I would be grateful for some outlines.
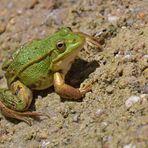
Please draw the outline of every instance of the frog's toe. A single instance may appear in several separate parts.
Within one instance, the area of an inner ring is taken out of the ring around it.
[[[34,117],[45,116],[49,118],[51,117],[47,114],[45,114],[38,112],[34,112],[36,111],[32,112],[28,111],[29,112],[21,112],[17,113],[20,114],[22,116],[27,116]]]
[[[31,125],[31,120],[28,118],[24,116],[22,116],[20,112],[14,111],[4,106],[3,107],[2,109],[1,107],[2,114],[7,117],[17,119],[25,122],[29,125],[31,126],[32,124]]]
[[[49,117],[49,115],[46,115],[45,113],[45,115],[41,113],[35,112],[28,112],[30,111],[24,112],[20,112],[12,110],[7,107],[0,101],[0,108],[3,115],[7,117],[17,119],[25,122],[29,125],[31,126],[32,125],[31,121],[32,120],[28,118],[31,117],[45,116]]]
[[[82,95],[82,96],[86,94],[86,93],[91,91],[92,89],[92,84],[87,84],[89,85],[86,85],[82,87],[79,89]]]
[[[22,116],[18,115],[15,115],[16,119],[21,120],[19,121],[24,121],[26,123],[30,126],[32,125],[31,119],[30,119],[27,117]]]

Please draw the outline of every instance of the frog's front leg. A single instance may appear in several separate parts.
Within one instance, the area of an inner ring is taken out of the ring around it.
[[[89,90],[90,92],[90,87],[87,87],[83,89],[78,89],[66,84],[65,85],[64,79],[62,74],[58,72],[57,71],[54,75],[54,86],[55,90],[61,97],[69,99],[79,99],[83,97]]]
[[[23,84],[19,81],[15,81],[17,82],[12,83],[10,87],[10,90],[6,89],[0,89],[0,109],[2,113],[3,114],[7,117],[9,117],[25,121],[27,123],[30,125],[31,123],[29,119],[26,117],[31,116],[39,116],[40,114],[41,113],[31,112],[25,112],[23,111],[27,110],[31,103],[32,99],[32,93],[30,89],[28,88]]]

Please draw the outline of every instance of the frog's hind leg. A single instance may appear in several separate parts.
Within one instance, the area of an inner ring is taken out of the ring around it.
[[[0,109],[3,114],[7,117],[9,117],[17,119],[24,121],[30,125],[31,123],[29,119],[26,117],[31,116],[39,116],[43,115],[41,113],[33,112],[26,112],[26,111],[29,107],[31,103],[32,99],[32,93],[30,89],[28,88],[23,84],[19,81],[17,81],[11,84],[13,85],[10,86],[10,90],[6,89],[0,89]]]
[[[0,101],[0,109],[3,115],[7,117],[14,118],[25,122],[30,125],[31,125],[31,120],[28,118],[26,117],[31,116],[41,116],[42,114],[41,113],[33,112],[20,112],[12,110],[7,107]]]

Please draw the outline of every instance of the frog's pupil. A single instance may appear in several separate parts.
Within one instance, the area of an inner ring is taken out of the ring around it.
[[[63,47],[63,43],[59,43],[58,46],[59,48]]]
[[[62,53],[65,49],[65,45],[66,46],[64,42],[62,41],[61,41],[57,43],[57,47]]]

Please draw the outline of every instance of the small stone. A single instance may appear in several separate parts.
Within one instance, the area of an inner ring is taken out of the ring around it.
[[[148,98],[148,94],[142,94],[140,95],[141,101],[141,102],[143,105],[147,104]]]
[[[8,10],[9,9],[12,9],[14,6],[14,4],[11,0],[7,5]]]
[[[46,132],[41,132],[39,135],[40,139],[47,139],[48,135]]]
[[[106,89],[107,93],[111,94],[112,93],[114,89],[113,86],[108,86]]]
[[[119,88],[122,89],[126,88],[128,84],[127,80],[124,78],[120,78],[118,84]]]
[[[41,145],[42,148],[45,148],[49,146],[50,142],[48,141],[43,141]]]
[[[143,99],[147,98],[148,96],[147,94],[142,94],[139,96]]]
[[[44,131],[43,131],[39,133],[38,133],[36,137],[37,140],[40,141],[43,139],[47,139],[48,137],[48,133]]]
[[[23,13],[23,9],[17,9],[16,11],[18,15],[24,14]]]
[[[66,9],[61,8],[59,9],[55,9],[50,13],[49,14],[46,18],[45,21],[45,23],[47,26],[51,26],[52,24],[61,25],[63,24],[64,20],[68,17],[66,11],[67,13]]]
[[[126,100],[125,104],[127,108],[129,108],[134,104],[138,102],[141,98],[137,96],[131,96]]]
[[[78,122],[79,118],[78,119],[78,114],[75,114],[73,118],[73,122]]]
[[[4,23],[0,23],[0,33],[1,35],[4,31],[5,33],[6,27],[6,25]]]
[[[108,125],[108,123],[107,122],[103,122],[101,123],[103,127],[107,127]]]
[[[96,114],[98,116],[102,115],[105,111],[104,109],[97,109]]]
[[[124,145],[123,148],[136,148],[136,145],[134,145],[130,143],[131,144]]]
[[[108,17],[108,21],[111,23],[115,23],[120,19],[118,18],[120,17],[116,16],[109,15]]]
[[[146,68],[143,72],[144,77],[147,79],[148,79],[148,68]]]
[[[143,59],[147,60],[148,58],[148,54],[147,54],[143,56]]]

